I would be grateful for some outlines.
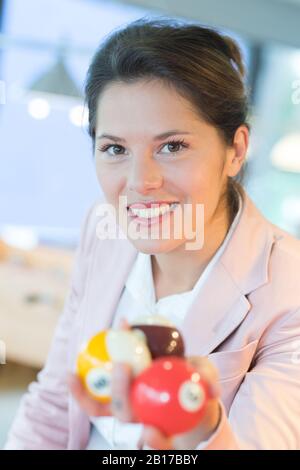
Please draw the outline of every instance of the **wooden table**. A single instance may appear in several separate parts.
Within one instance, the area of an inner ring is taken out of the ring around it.
[[[56,323],[62,310],[69,285],[71,272],[73,266],[74,252],[65,250],[40,246],[28,252],[7,247],[1,242],[0,247],[0,339],[4,342],[6,350],[6,361],[13,361],[35,367],[41,368],[45,362]]]

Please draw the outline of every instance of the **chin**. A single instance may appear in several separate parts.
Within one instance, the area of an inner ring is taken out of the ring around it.
[[[184,243],[182,240],[131,240],[129,239],[138,251],[147,254],[153,254],[166,253],[175,250]]]

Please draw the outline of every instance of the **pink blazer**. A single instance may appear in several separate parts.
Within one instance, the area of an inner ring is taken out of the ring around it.
[[[218,430],[206,445],[205,449],[300,449],[300,242],[264,218],[246,193],[245,203],[240,221],[224,253],[213,269],[204,286],[188,310],[182,329],[188,355],[207,355],[219,369],[222,391],[222,402],[226,411]],[[84,221],[69,293],[55,333],[46,365],[23,398],[8,437],[5,449],[84,449],[89,439],[90,426],[89,417],[83,412],[69,393],[66,384],[67,371],[74,370],[76,355],[83,340],[110,325],[125,281],[137,254],[136,250],[128,239],[100,240],[96,237],[97,202],[89,211]]]

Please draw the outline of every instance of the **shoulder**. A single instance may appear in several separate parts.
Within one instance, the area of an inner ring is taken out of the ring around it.
[[[105,264],[108,269],[110,266],[117,267],[124,262],[126,262],[127,258],[136,253],[136,250],[125,235],[117,221],[116,214],[111,210],[111,206],[103,199],[97,199],[91,205],[82,221],[79,242],[77,248],[77,257],[79,260],[79,264],[84,264],[90,273],[97,276],[101,265]]]
[[[92,247],[95,245],[96,239],[96,232],[98,219],[99,209],[103,201],[97,199],[92,203],[86,212],[81,224],[79,244],[78,248],[86,254],[91,251]]]
[[[271,222],[258,208],[253,202],[248,195],[246,195],[244,216],[241,220],[241,227],[240,231],[242,235],[238,237],[242,241],[239,245],[239,252],[242,253],[241,248],[242,246],[246,247],[251,259],[247,261],[251,267],[251,260],[256,260],[260,269],[267,268],[267,276],[270,282],[281,279],[284,286],[284,281],[288,281],[288,276],[297,277],[300,292],[300,240],[286,231]],[[256,269],[256,275],[258,274]]]
[[[106,236],[103,236],[104,232],[101,235],[101,225],[104,220],[103,229],[105,229],[105,224],[108,220],[110,225],[106,227],[111,229],[112,223],[115,230],[117,226],[116,221],[112,216],[108,208],[109,206],[103,198],[99,198],[94,200],[86,212],[81,223],[80,235],[77,248],[78,256],[88,257],[93,253],[100,248],[106,249],[106,245],[105,240],[110,238]]]
[[[264,318],[272,317],[272,321],[278,317],[283,318],[294,312],[300,312],[300,240],[268,221],[269,229],[273,235],[273,242],[269,257],[267,268],[267,282],[254,292],[250,296],[253,302],[261,306],[264,311]]]
[[[71,283],[73,287],[78,293],[82,292],[90,269],[91,261],[93,259],[97,245],[97,237],[96,233],[98,216],[98,208],[102,201],[95,200],[86,211],[81,223],[79,237],[76,249],[72,274],[71,279]]]
[[[274,234],[274,242],[270,257],[270,273],[277,278],[291,285],[298,286],[299,290],[299,297],[300,295],[300,240],[275,225],[270,223],[271,228]]]

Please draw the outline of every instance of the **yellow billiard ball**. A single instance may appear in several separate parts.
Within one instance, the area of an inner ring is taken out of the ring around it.
[[[136,376],[151,364],[152,360],[144,335],[141,335],[139,331],[131,330],[126,330],[109,329],[100,332],[91,338],[79,353],[77,360],[77,372],[87,389],[94,399],[103,403],[109,403],[111,400],[111,375],[114,362],[121,362],[129,364],[132,367],[133,375]]]
[[[103,403],[109,403],[111,400],[111,392],[110,394],[112,363],[111,358],[107,350],[106,341],[107,331],[104,330],[93,336],[81,350],[77,358],[77,373],[83,382],[85,386],[94,399]]]

